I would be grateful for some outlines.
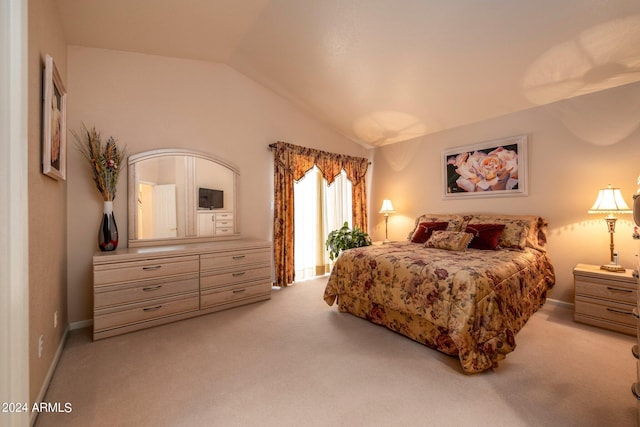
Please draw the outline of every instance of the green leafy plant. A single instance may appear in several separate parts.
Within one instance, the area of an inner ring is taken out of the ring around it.
[[[337,258],[341,251],[353,248],[367,246],[371,245],[371,241],[369,235],[361,230],[357,227],[350,229],[347,221],[341,228],[330,232],[325,244],[327,250],[329,250],[329,256],[332,261]]]

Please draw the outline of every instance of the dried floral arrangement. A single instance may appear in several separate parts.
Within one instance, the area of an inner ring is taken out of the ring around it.
[[[95,126],[88,130],[83,122],[80,134],[70,130],[76,142],[78,149],[89,162],[95,184],[104,201],[112,201],[115,197],[117,183],[123,159],[126,157],[126,149],[118,147],[117,142],[114,138],[110,136],[104,141],[100,133],[96,130]]]

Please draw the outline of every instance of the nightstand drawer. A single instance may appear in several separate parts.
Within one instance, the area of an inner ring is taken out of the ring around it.
[[[636,327],[632,327],[626,324],[608,321],[600,318],[591,317],[587,315],[582,315],[575,313],[575,321],[585,324],[622,333],[629,335],[636,335]]]
[[[624,283],[595,283],[591,281],[585,281],[579,278],[575,278],[575,290],[576,296],[580,295],[622,302],[624,303],[635,304],[637,299],[635,287]]]
[[[575,301],[575,316],[587,316],[591,318],[598,318],[603,320],[626,325],[633,329],[633,333],[635,334],[636,325],[636,320],[633,314],[633,305],[622,304],[611,302],[607,302],[606,305],[594,300],[577,295]]]

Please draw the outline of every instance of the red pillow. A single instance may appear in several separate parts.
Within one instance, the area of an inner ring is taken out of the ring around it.
[[[505,227],[505,224],[471,224],[466,227],[466,232],[472,233],[474,237],[468,247],[483,250],[494,250],[498,249],[500,238]]]
[[[425,243],[430,237],[433,231],[438,230],[446,230],[448,226],[448,222],[421,222],[416,229],[410,240],[414,243]]]

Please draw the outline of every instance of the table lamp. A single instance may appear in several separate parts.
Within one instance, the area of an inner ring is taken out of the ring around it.
[[[615,214],[630,214],[632,211],[625,202],[619,188],[613,188],[610,184],[608,187],[599,191],[596,201],[588,212],[591,214],[606,214],[605,220],[607,224],[610,235],[610,263],[601,266],[601,269],[617,272],[622,272],[626,270],[616,263],[618,259],[614,260],[614,238],[615,226],[617,219]]]
[[[390,213],[395,213],[395,209],[394,211],[391,201],[388,199],[384,199],[383,202],[382,206],[379,212],[379,213],[384,214],[385,218],[385,239],[383,243],[389,243],[388,236],[388,217]]]

